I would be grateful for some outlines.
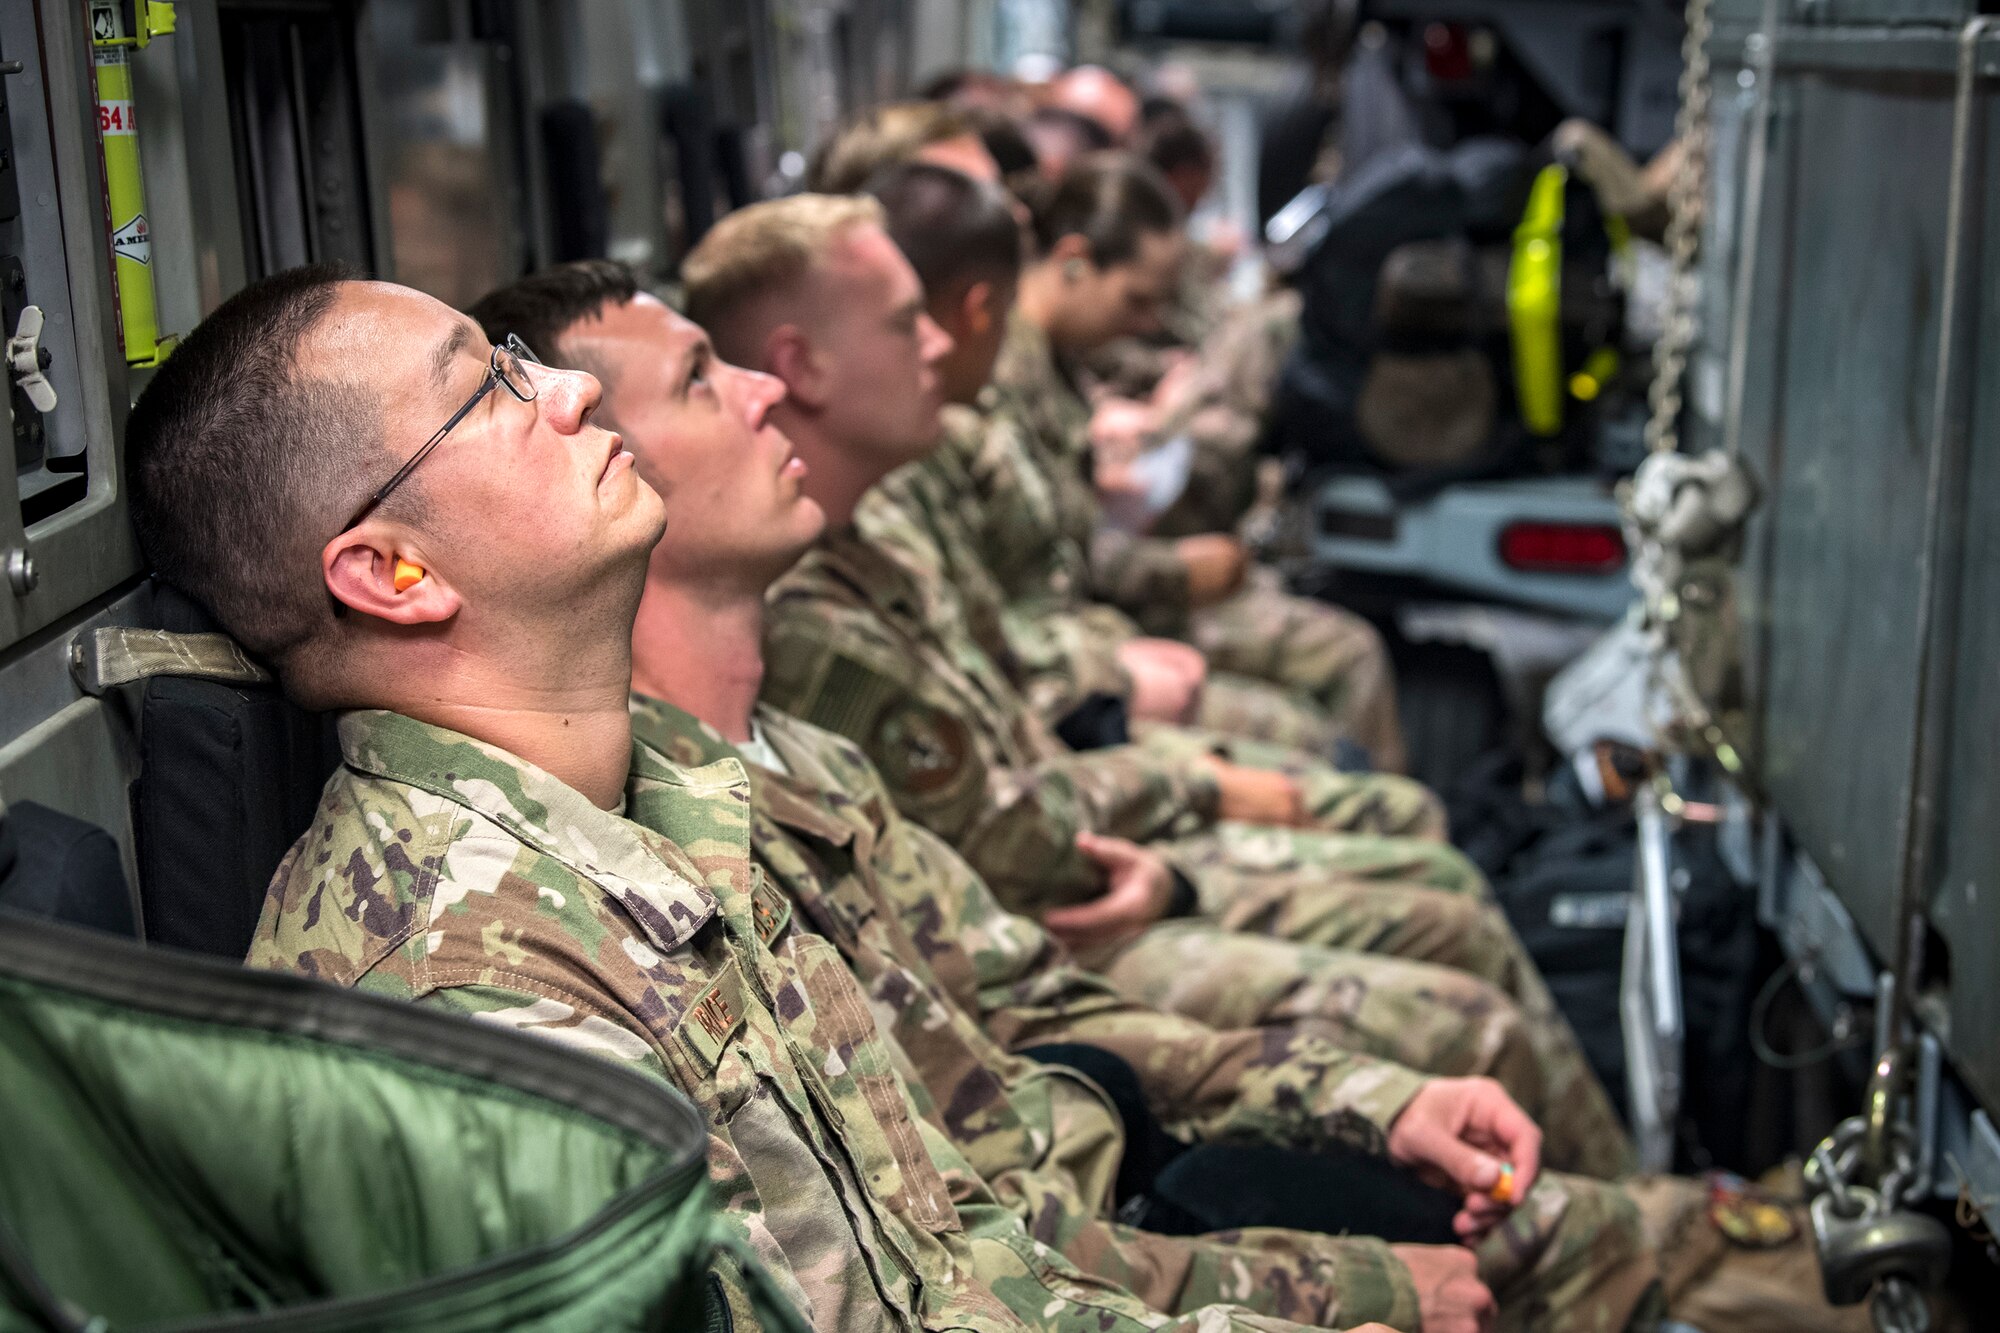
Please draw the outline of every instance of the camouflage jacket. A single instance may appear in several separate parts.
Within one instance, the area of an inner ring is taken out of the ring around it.
[[[789,770],[783,774],[751,765],[751,844],[755,863],[784,900],[767,908],[774,931],[796,907],[808,928],[834,943],[860,978],[899,1046],[910,1056],[942,1124],[978,1173],[990,1182],[1021,1169],[1054,1171],[1069,1178],[1086,1215],[1104,1211],[1116,1173],[1121,1141],[1116,1115],[1095,1085],[1082,1078],[1006,1054],[938,984],[886,895],[889,880],[922,882],[971,871],[933,835],[900,818],[870,766],[851,743],[762,707],[758,724]],[[631,701],[635,736],[685,765],[700,766],[739,755],[719,733],[671,704],[636,693]]]
[[[821,937],[766,928],[774,896],[750,860],[748,779],[735,761],[686,770],[635,744],[624,816],[604,811],[545,772],[470,738],[382,711],[342,717],[343,765],[329,782],[314,822],[275,874],[248,962],[449,1008],[638,1066],[675,1083],[703,1110],[710,1124],[709,1172],[726,1216],[758,1251],[817,1329],[1014,1329],[1052,1319],[1063,1328],[1155,1328],[1166,1322],[1114,1286],[1075,1273],[1021,1230],[913,1102],[902,1076],[903,1056],[881,1033],[843,958]]]
[[[1189,835],[1213,824],[1220,798],[1214,777],[1195,757],[1161,757],[1127,745],[1077,754],[1051,733],[967,626],[964,606],[949,583],[850,529],[829,534],[771,589],[766,618],[764,699],[775,707],[856,740],[879,768],[899,808],[956,847],[1016,911],[1037,912],[1053,903],[1087,900],[1102,891],[1101,875],[1075,847],[1075,834],[1087,830],[1146,841]]]
[[[931,454],[896,471],[862,498],[854,519],[861,536],[957,589],[969,631],[1006,672],[1037,715],[1054,724],[1094,693],[1129,698],[1132,682],[1118,658],[1118,648],[1138,633],[1136,625],[1115,608],[1082,600],[1088,583],[1085,557],[1053,516],[1053,494],[1038,469],[1020,452],[1026,448],[1021,428],[1008,417],[955,406],[945,409],[942,442]],[[1042,530],[1051,536],[1031,548],[1008,545],[1008,534]],[[1008,586],[1040,588],[1036,596],[1010,600]],[[1032,573],[1022,567],[1039,561],[1044,568]]]
[[[1087,1271],[1118,1280],[1155,1305],[1191,1289],[1213,1298],[1223,1269],[1253,1275],[1248,1289],[1225,1288],[1247,1305],[1307,1322],[1409,1321],[1415,1295],[1405,1271],[1380,1242],[1358,1238],[1267,1236],[1257,1232],[1232,1245],[1143,1235],[1102,1219],[1122,1149],[1119,1123],[1094,1086],[1074,1074],[1007,1055],[995,1035],[1021,1046],[1072,1039],[1124,1050],[1157,1114],[1183,1137],[1256,1138],[1314,1148],[1333,1138],[1372,1147],[1421,1080],[1302,1036],[1274,1043],[1270,1033],[1225,1033],[1123,1000],[1106,983],[1075,966],[1036,924],[1005,912],[971,868],[935,836],[899,816],[873,767],[852,743],[764,706],[757,723],[787,771],[752,767],[753,849],[770,882],[842,950],[915,1067],[945,1130],[1003,1201],[1013,1204],[1037,1239],[1060,1249]],[[668,703],[634,695],[635,735],[687,765],[707,764],[736,753],[716,731]]]
[[[1051,545],[1059,536],[1087,553],[1090,596],[1110,603],[1134,617],[1149,633],[1169,635],[1185,632],[1192,609],[1186,572],[1171,542],[1119,532],[1099,525],[1099,503],[1093,485],[1089,438],[1091,410],[1044,334],[1017,312],[1010,320],[991,386],[995,410],[1014,419],[1022,429],[1028,455],[1054,496],[1053,513],[1062,526],[1057,534],[1028,521],[1044,517],[1023,505],[1008,506],[1000,547],[1031,550]],[[1018,477],[1000,476],[983,486],[985,493],[1001,497],[1024,484]],[[1033,596],[1035,588],[1009,589],[1015,598]]]

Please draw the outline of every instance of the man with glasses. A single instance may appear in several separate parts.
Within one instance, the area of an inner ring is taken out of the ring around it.
[[[729,1222],[818,1329],[1284,1330],[1295,1326],[1218,1305],[1166,1321],[1122,1288],[1080,1273],[1036,1243],[920,1109],[902,1075],[910,1061],[884,1034],[851,972],[824,941],[765,928],[749,847],[749,783],[734,760],[687,769],[632,741],[628,704],[631,626],[665,510],[616,435],[591,421],[602,391],[590,374],[541,368],[509,337],[495,350],[465,316],[408,289],[314,268],[283,273],[240,292],[194,331],[141,395],[126,429],[134,524],[157,573],[206,607],[307,706],[339,709],[343,758],[308,829],[274,876],[248,962],[457,1011],[620,1061],[679,1085],[709,1120],[709,1170]],[[411,1162],[412,1172],[477,1166],[478,1144],[467,1143],[466,1162]]]

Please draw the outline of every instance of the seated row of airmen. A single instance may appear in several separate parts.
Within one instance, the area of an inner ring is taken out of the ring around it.
[[[272,884],[248,963],[447,1008],[638,1067],[679,1087],[707,1117],[710,1176],[725,1214],[817,1330],[1326,1328],[1610,1330],[1649,1326],[1692,1289],[1664,1284],[1658,1200],[1686,1212],[1697,1185],[1630,1181],[1627,1137],[1531,963],[1420,785],[1331,762],[1347,746],[1398,765],[1393,690],[1380,639],[1350,614],[1288,594],[1203,513],[1241,514],[1258,391],[1240,367],[1269,363],[1267,313],[1093,409],[1087,365],[1116,381],[1119,341],[1156,329],[1191,263],[1174,182],[1140,153],[1084,152],[1011,192],[989,147],[1001,118],[920,102],[864,115],[817,157],[818,190],[732,213],[685,259],[678,312],[619,264],[582,261],[522,278],[461,313],[413,290],[320,267],[286,271],[237,293],[190,335],[134,406],[126,433],[133,516],[153,569],[208,609],[307,708],[337,710],[344,762]],[[1372,1157],[1452,1197],[1444,1244],[1395,1244],[1343,1231]],[[1235,1178],[1281,1201],[1256,1217],[1226,1188],[1190,1211],[1147,1206],[1163,1143],[1167,1156],[1254,1145]],[[1121,446],[1178,435],[1193,443],[1183,504],[1120,483]],[[1102,117],[1113,143],[1140,128],[1137,104]],[[1087,70],[1071,86],[1086,107],[1108,82]]]

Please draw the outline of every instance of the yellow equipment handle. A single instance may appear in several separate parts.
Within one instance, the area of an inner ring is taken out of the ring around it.
[[[1551,437],[1562,429],[1564,410],[1564,387],[1560,327],[1562,244],[1567,168],[1550,164],[1537,173],[1521,222],[1515,228],[1506,295],[1518,402],[1523,422],[1536,436]]]
[[[97,104],[97,124],[106,188],[112,254],[123,349],[128,365],[155,366],[171,351],[171,340],[160,339],[151,261],[153,240],[147,215],[129,63],[130,51],[174,31],[175,17],[173,4],[134,0],[135,32],[128,32],[123,5],[113,0],[93,0],[90,9]]]

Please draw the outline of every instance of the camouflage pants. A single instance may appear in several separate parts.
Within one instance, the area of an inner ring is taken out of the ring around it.
[[[1195,721],[1205,731],[1227,737],[1264,742],[1314,756],[1331,757],[1343,735],[1340,727],[1324,708],[1307,696],[1272,682],[1227,672],[1212,671],[1205,681]]]
[[[1241,911],[1244,900],[1260,902],[1275,892],[1333,882],[1349,885],[1428,888],[1490,904],[1492,895],[1481,872],[1465,855],[1447,843],[1426,837],[1330,832],[1224,822],[1199,835],[1156,844],[1163,853],[1189,873],[1202,889],[1203,910],[1213,916],[1227,910]],[[1399,779],[1395,790],[1424,789]]]
[[[1308,695],[1328,711],[1342,735],[1367,748],[1375,769],[1400,773],[1407,759],[1397,713],[1393,670],[1379,633],[1363,619],[1327,603],[1285,593],[1274,570],[1258,567],[1238,593],[1193,615],[1190,637],[1216,671],[1232,672],[1278,683]]]
[[[1572,1333],[1613,1333],[1654,1328],[1665,1310],[1659,1283],[1660,1259],[1644,1233],[1637,1208],[1620,1186],[1545,1173],[1500,1228],[1477,1247],[1479,1273],[1499,1302],[1498,1328],[1504,1333],[1555,1330]]]
[[[1044,1172],[1012,1172],[988,1182],[999,1200],[1022,1218],[1035,1239],[1058,1251],[1084,1273],[1116,1283],[1159,1312],[1174,1315],[1225,1303],[1311,1327],[1344,1327],[1374,1320],[1405,1328],[1416,1327],[1418,1310],[1410,1281],[1385,1244],[1377,1240],[1260,1228],[1192,1237],[1164,1236],[1106,1220],[1073,1196],[1063,1179]]]
[[[1199,1306],[1178,1319],[1147,1305],[1114,1278],[1051,1262],[1051,1248],[1022,1233],[1014,1211],[991,1202],[958,1209],[963,1233],[950,1239],[960,1256],[960,1270],[978,1285],[975,1293],[961,1289],[959,1305],[984,1304],[986,1319],[974,1326],[980,1329],[1031,1327],[1058,1333],[1146,1333],[1158,1329],[1177,1333],[1292,1333],[1306,1326],[1232,1304]],[[924,1327],[945,1326],[933,1316],[924,1319]],[[961,1327],[961,1319],[953,1319],[949,1326]]]
[[[1340,1046],[1435,1075],[1494,1077],[1545,1131],[1545,1158],[1553,1168],[1609,1179],[1630,1169],[1630,1146],[1613,1110],[1560,1015],[1532,1016],[1490,982],[1449,966],[1229,931],[1209,921],[1186,921],[1158,926],[1107,959],[1091,959],[1128,997],[1226,1029],[1287,1025],[1315,1032]]]
[[[1381,1241],[1257,1227],[1185,1238],[1155,1235],[1081,1213],[1060,1185],[1024,1172],[996,1184],[996,1194],[1026,1222],[1035,1239],[1059,1251],[1085,1274],[1116,1283],[1162,1314],[1179,1315],[1225,1303],[1302,1325],[1339,1329],[1372,1320],[1409,1330],[1419,1326],[1413,1289],[1401,1264]],[[1546,1173],[1506,1224],[1476,1249],[1480,1270],[1501,1304],[1499,1327],[1543,1333],[1618,1333],[1657,1314],[1659,1265],[1632,1203],[1616,1186]]]
[[[1177,757],[1206,752],[1217,754],[1245,766],[1281,771],[1298,781],[1315,828],[1323,832],[1444,841],[1447,830],[1444,806],[1430,789],[1412,779],[1389,773],[1343,771],[1292,746],[1216,735],[1210,731],[1143,723],[1134,728],[1134,739],[1146,750]]]
[[[1359,957],[1434,965],[1426,974],[1406,977],[1407,993],[1391,989],[1378,996],[1377,1022],[1350,1035],[1385,1029],[1380,1044],[1356,1047],[1432,1073],[1488,1073],[1505,1083],[1550,1136],[1552,1164],[1598,1178],[1614,1178],[1632,1169],[1632,1150],[1615,1112],[1532,961],[1471,863],[1448,845],[1415,839],[1342,836],[1223,823],[1207,834],[1159,846],[1197,885],[1203,919],[1230,935],[1258,938],[1300,948],[1293,970],[1313,966],[1311,949],[1336,950],[1342,962]],[[1441,1004],[1441,973],[1452,981],[1461,1014],[1481,1010],[1495,996],[1504,997],[1516,1042],[1506,1059],[1498,1049],[1483,1053],[1488,1068],[1450,1063],[1466,1059],[1421,1013]],[[1184,950],[1149,938],[1127,948],[1140,951],[1120,983],[1139,992],[1154,983],[1180,991],[1186,999],[1155,1001],[1208,1022],[1238,1025],[1240,1021],[1180,1007],[1204,991]],[[1204,966],[1225,976],[1213,999],[1270,1003],[1285,987],[1285,976],[1271,972],[1274,959],[1250,957],[1248,944],[1230,944],[1246,951],[1246,960],[1226,963],[1213,947]],[[1485,996],[1463,994],[1458,984],[1485,983]],[[1318,963],[1337,977],[1340,963]],[[1560,1117],[1544,1116],[1541,1108],[1561,1108]]]

